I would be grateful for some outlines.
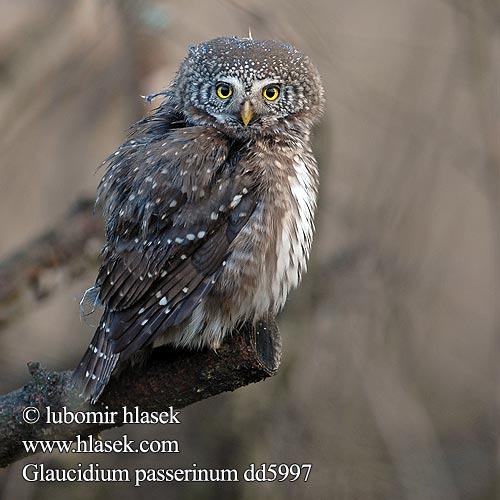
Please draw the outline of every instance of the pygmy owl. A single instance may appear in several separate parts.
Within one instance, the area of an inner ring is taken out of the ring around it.
[[[228,333],[242,323],[276,315],[284,305],[289,290],[296,286],[306,266],[312,241],[318,181],[317,165],[311,150],[311,129],[322,113],[324,94],[318,71],[306,56],[291,45],[275,41],[232,38],[220,38],[191,47],[169,89],[160,93],[165,98],[156,110],[133,126],[130,138],[107,159],[107,169],[99,185],[97,198],[106,219],[106,242],[102,252],[102,263],[95,284],[90,293],[104,309],[101,320],[90,345],[74,373],[73,380],[84,398],[96,402],[116,368],[145,349],[160,343],[170,342],[177,346],[216,348]]]

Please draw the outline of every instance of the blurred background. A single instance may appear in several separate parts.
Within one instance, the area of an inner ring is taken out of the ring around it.
[[[94,172],[99,163],[125,139],[127,127],[148,111],[140,96],[166,88],[190,44],[225,35],[247,36],[249,26],[254,38],[274,38],[294,43],[316,62],[324,79],[329,110],[314,137],[321,168],[321,187],[315,244],[309,272],[279,320],[285,348],[282,367],[273,379],[204,401],[182,410],[182,426],[131,426],[104,432],[106,440],[127,433],[133,439],[180,439],[181,455],[35,456],[0,471],[0,497],[7,499],[103,499],[116,494],[123,500],[140,497],[189,499],[484,500],[500,498],[500,310],[497,304],[500,266],[500,6],[497,0],[218,0],[136,0],[0,0],[0,261],[59,222],[78,199],[93,197],[100,175]],[[51,370],[74,368],[87,345],[93,329],[79,320],[78,301],[95,277],[98,262],[93,262],[78,281],[66,283],[59,292],[0,331],[0,392],[9,392],[30,380],[25,362],[35,359]],[[65,469],[85,460],[109,467],[245,467],[252,462],[313,463],[309,482],[256,483],[150,483],[138,489],[127,484],[25,483],[20,476],[23,465],[34,461]]]

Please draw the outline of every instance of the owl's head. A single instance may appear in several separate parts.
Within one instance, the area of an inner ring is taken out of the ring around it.
[[[306,56],[290,45],[278,41],[231,38],[219,38],[191,47],[173,83],[170,93],[174,106],[194,125],[212,125],[242,137],[276,132],[284,129],[309,127],[320,118],[324,100],[324,93],[318,71]]]

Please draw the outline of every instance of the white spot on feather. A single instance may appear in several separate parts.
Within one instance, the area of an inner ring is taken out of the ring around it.
[[[240,203],[242,196],[243,195],[235,195],[232,200],[230,206],[230,208],[234,208]]]

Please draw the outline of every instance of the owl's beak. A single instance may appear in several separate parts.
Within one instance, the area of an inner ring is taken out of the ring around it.
[[[245,126],[247,126],[249,122],[250,122],[254,115],[253,106],[249,100],[246,100],[242,103],[240,112],[242,120]]]

